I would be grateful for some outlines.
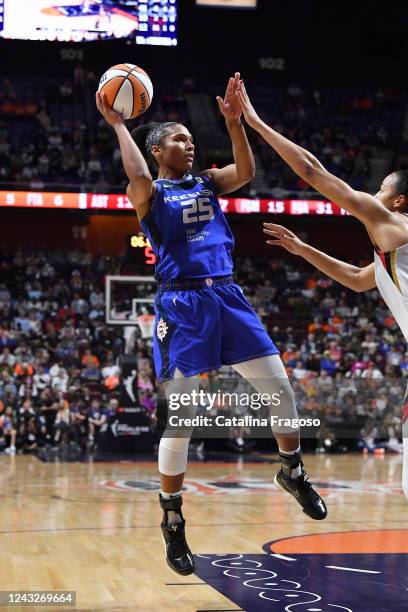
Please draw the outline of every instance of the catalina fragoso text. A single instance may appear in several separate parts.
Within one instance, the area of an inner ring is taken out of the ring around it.
[[[222,415],[214,416],[197,416],[193,418],[188,418],[180,417],[176,414],[170,416],[168,422],[171,427],[180,428],[203,427],[289,427],[297,430],[302,427],[320,427],[320,419],[304,418],[300,418],[294,419],[284,418],[273,415],[268,418],[258,418],[251,415],[226,417]]]

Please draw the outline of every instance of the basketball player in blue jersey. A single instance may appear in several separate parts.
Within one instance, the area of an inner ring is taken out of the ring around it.
[[[220,169],[206,170],[198,176],[191,174],[195,150],[192,134],[178,122],[155,123],[139,126],[130,135],[121,116],[109,108],[104,97],[96,94],[97,108],[114,129],[118,138],[125,170],[129,180],[127,194],[157,257],[156,273],[158,291],[155,303],[154,358],[157,375],[161,381],[166,381],[166,397],[176,392],[191,392],[198,389],[198,375],[218,368],[223,364],[230,365],[260,393],[275,394],[278,390],[284,396],[285,417],[296,419],[297,415],[293,392],[277,350],[254,311],[233,279],[232,251],[234,240],[219,203],[218,196],[237,190],[253,178],[255,170],[253,157],[241,120],[242,108],[235,94],[240,83],[240,74],[229,80],[224,98],[216,98],[231,138],[234,163]],[[185,522],[181,510],[182,501],[181,492],[186,467],[189,441],[192,430],[178,438],[166,430],[159,445],[159,467],[162,491],[159,498],[164,514],[161,526],[166,548],[166,558],[170,567],[179,574],[186,575],[194,572],[195,562],[185,538]],[[298,430],[277,427],[274,432],[279,445],[281,468],[275,479],[275,483],[292,494],[309,517],[319,520],[328,516],[325,503],[313,488],[303,468]],[[153,181],[146,161],[154,161],[158,169],[158,179]]]

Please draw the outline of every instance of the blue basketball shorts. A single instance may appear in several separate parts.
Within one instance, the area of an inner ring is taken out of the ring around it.
[[[156,316],[153,340],[153,350],[156,373],[161,381],[172,379],[176,368],[180,370],[184,376],[191,376],[217,369],[223,365],[232,365],[269,355],[280,354],[265,330],[255,311],[244,296],[241,288],[232,282],[223,286],[207,287],[192,290],[158,291],[155,302],[155,310]]]

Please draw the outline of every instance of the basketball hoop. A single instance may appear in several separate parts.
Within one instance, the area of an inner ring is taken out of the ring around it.
[[[155,320],[155,315],[147,314],[142,314],[137,316],[136,320],[141,332],[142,338],[146,339],[153,337],[153,332]]]

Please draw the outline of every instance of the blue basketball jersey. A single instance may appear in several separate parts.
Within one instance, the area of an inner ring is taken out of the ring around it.
[[[141,227],[149,239],[157,259],[155,275],[159,279],[164,281],[179,278],[204,278],[212,276],[226,276],[232,274],[233,266],[231,254],[234,244],[233,236],[220,206],[212,180],[206,176],[193,176],[189,174],[181,179],[174,180],[162,179],[155,181],[156,190],[150,210],[141,222]]]

